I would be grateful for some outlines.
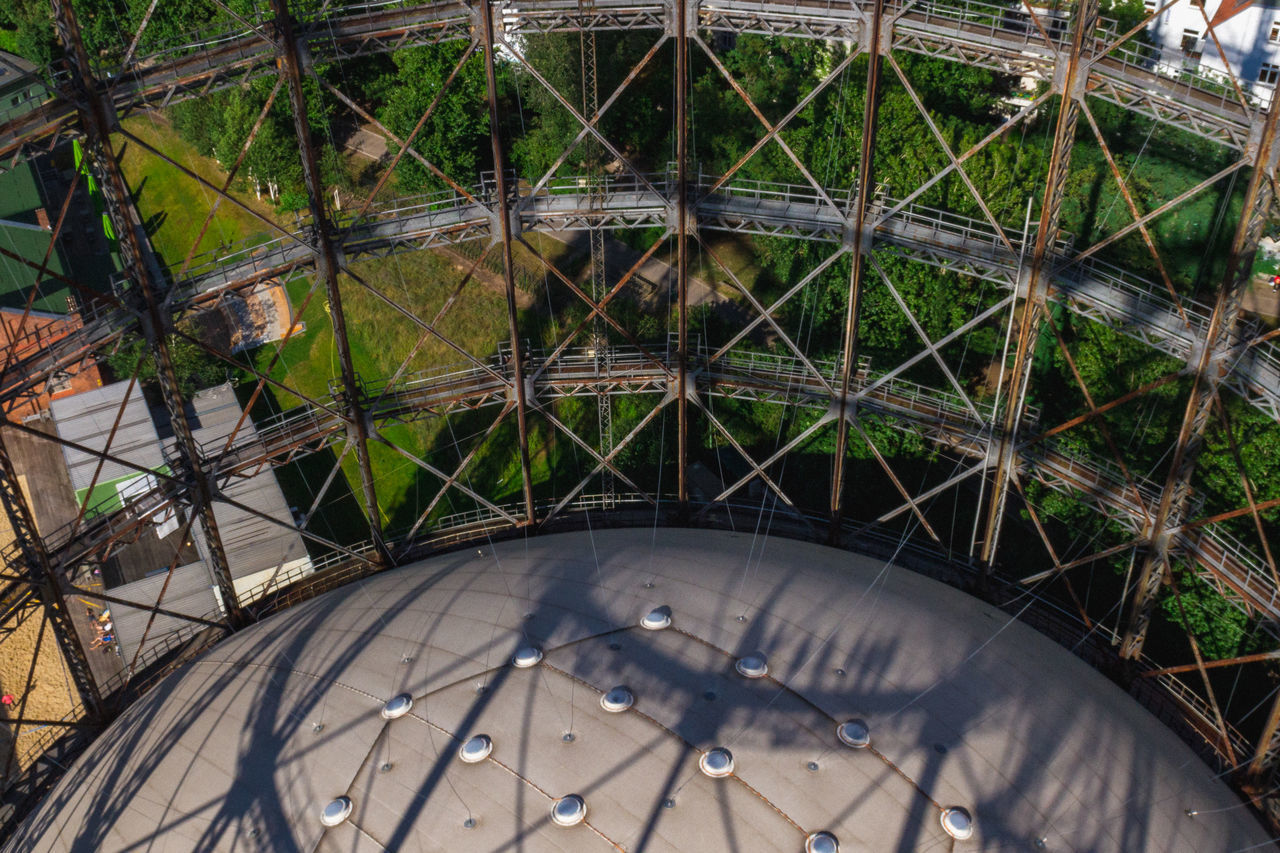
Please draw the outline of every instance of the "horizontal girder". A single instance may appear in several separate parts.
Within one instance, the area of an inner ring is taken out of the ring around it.
[[[862,414],[882,417],[887,424],[915,433],[958,454],[987,461],[992,433],[992,412],[980,407],[976,419],[959,396],[895,377],[876,376],[864,364],[857,372],[854,390]],[[828,386],[836,374],[835,365],[818,364],[819,376],[795,359],[747,351],[731,351],[715,359],[709,350],[699,350],[689,360],[695,394],[806,407],[824,416],[835,404]],[[1032,427],[1015,460],[1021,474],[1092,504],[1137,534],[1144,528],[1148,508],[1159,496],[1159,484],[1125,477],[1113,464],[1073,449],[1056,450],[1053,440],[1037,440]],[[392,384],[366,385],[362,407],[374,423],[389,424],[445,415],[455,410],[505,405],[513,391],[509,366],[496,356],[489,363],[402,377]],[[594,352],[569,350],[547,363],[543,354],[531,354],[530,404],[536,408],[558,398],[607,394],[668,394],[675,381],[671,358],[657,362],[637,349],[615,348],[607,360],[596,359]],[[306,405],[255,425],[254,433],[226,447],[223,439],[201,448],[201,464],[222,487],[233,477],[253,475],[264,466],[279,466],[346,438],[346,420],[329,412]],[[1201,576],[1250,615],[1258,616],[1280,629],[1280,592],[1258,556],[1220,529],[1187,527],[1178,531],[1179,548],[1196,565]],[[119,511],[101,514],[80,524],[77,531],[55,531],[45,538],[53,562],[64,568],[73,567],[104,547],[128,541],[146,526],[150,517],[170,506],[182,507],[187,488],[182,479],[157,477],[157,486]]]
[[[1064,30],[1049,29],[1050,41],[1013,8],[985,2],[899,2],[886,4],[892,48],[1051,81],[1069,46]],[[1182,69],[1162,69],[1151,56],[1126,47],[1104,51],[1115,30],[1104,29],[1086,42],[1085,53],[1092,58],[1085,87],[1091,94],[1200,136],[1242,150],[1247,146],[1259,110],[1254,104],[1241,104],[1223,82]],[[165,105],[275,71],[274,29],[268,21],[251,28],[210,25],[203,33],[136,58],[127,69],[118,69],[109,86],[118,114]],[[438,2],[333,12],[322,21],[299,23],[298,39],[305,43],[312,62],[323,63],[449,40],[471,40],[474,24],[472,8],[463,2]],[[857,44],[865,41],[864,22],[870,13],[870,0],[835,5],[822,0],[704,0],[691,6],[700,27],[712,30],[837,40]],[[554,31],[607,30],[653,30],[675,33],[674,2],[593,3],[588,13],[574,0],[534,0],[501,6],[502,26],[511,37]],[[59,132],[75,132],[76,105],[59,96],[0,123],[0,161],[8,161],[25,146]],[[48,74],[56,82],[64,72],[56,66]]]

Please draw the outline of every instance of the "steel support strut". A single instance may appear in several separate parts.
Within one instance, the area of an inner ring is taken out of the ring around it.
[[[494,53],[495,36],[493,28],[493,13],[491,0],[482,0],[480,9],[492,155],[495,174],[496,203],[503,253],[503,263],[511,353],[512,376],[516,409],[526,523],[533,524],[536,518],[532,487],[527,411],[528,402],[524,373],[524,355],[519,334],[512,249],[511,219],[504,152],[501,141]]]
[[[986,571],[990,572],[995,561],[1002,519],[1016,465],[1014,460],[1017,434],[1025,407],[1032,365],[1031,349],[1040,329],[1050,279],[1047,268],[1059,229],[1059,222],[1076,130],[1088,75],[1088,63],[1084,55],[1084,44],[1091,42],[1098,17],[1098,0],[1082,0],[1075,10],[1072,43],[1063,73],[1055,75],[1060,102],[1033,252],[1023,282],[1015,283],[1018,288],[1025,287],[1024,300],[1017,327],[1017,341],[1012,369],[1002,378],[1001,386],[1008,389],[996,454],[994,482],[986,507],[986,520],[980,557]],[[1002,361],[1001,372],[1008,366]],[[997,411],[1001,401],[995,400]]]
[[[123,265],[135,286],[126,297],[138,315],[141,332],[155,362],[159,387],[175,434],[179,466],[183,468],[191,486],[188,494],[205,534],[211,564],[209,568],[231,627],[237,627],[244,621],[213,509],[213,489],[202,465],[172,361],[168,338],[172,332],[172,318],[165,309],[162,289],[165,279],[111,148],[110,133],[118,126],[118,119],[103,86],[94,76],[69,0],[52,0],[56,26],[63,46],[76,72],[68,85],[69,94],[79,110],[90,162],[97,173],[106,211],[117,234]]]
[[[830,498],[830,521],[829,538],[834,542],[838,536],[843,512],[843,494],[847,448],[850,421],[856,417],[857,403],[849,401],[856,369],[859,321],[865,269],[864,259],[870,253],[872,230],[868,225],[868,213],[874,189],[874,163],[883,55],[893,41],[884,30],[884,0],[875,0],[867,37],[868,64],[860,156],[851,232],[852,252],[844,336],[841,357],[838,396],[839,403]]]
[[[374,553],[374,562],[389,564],[389,556],[383,539],[380,512],[368,449],[369,429],[358,379],[354,369],[341,298],[339,279],[340,266],[323,200],[323,189],[307,120],[307,106],[302,83],[302,60],[286,0],[271,0],[279,42],[280,66],[286,81],[311,215],[313,219],[317,273],[324,280],[340,368],[342,387],[347,403],[348,440],[354,447]]]
[[[599,121],[599,101],[597,39],[594,30],[584,30],[579,33],[581,61],[581,79],[583,95],[583,115],[593,122]],[[598,221],[593,221],[589,234],[592,302],[599,304],[608,290],[604,226]],[[602,392],[596,399],[598,434],[602,453],[609,457],[614,446],[612,422],[612,397]],[[607,375],[609,367],[609,343],[604,319],[599,312],[594,312],[592,322],[592,346],[597,371]],[[604,208],[606,193],[600,159],[597,154],[591,158],[588,198],[590,209],[594,215]],[[602,473],[602,491],[608,502],[616,498],[616,483],[611,471],[605,469]],[[579,0],[579,15],[588,16],[594,14],[594,0]]]
[[[1234,238],[1210,322],[1193,367],[1193,382],[1159,505],[1146,532],[1148,542],[1120,650],[1121,656],[1132,659],[1140,656],[1160,586],[1168,580],[1176,529],[1183,525],[1190,506],[1191,478],[1196,468],[1205,433],[1222,382],[1229,368],[1228,360],[1236,344],[1241,301],[1248,286],[1263,229],[1271,211],[1277,157],[1280,147],[1276,143],[1278,109],[1273,108],[1265,115],[1254,155],[1254,168],[1246,192],[1242,214]]]
[[[688,278],[688,127],[687,107],[689,38],[690,23],[688,19],[687,0],[676,0],[676,79],[675,83],[677,170],[676,230],[678,311],[677,397],[677,494],[680,518],[685,519],[688,513],[688,485],[687,481],[689,414]]]

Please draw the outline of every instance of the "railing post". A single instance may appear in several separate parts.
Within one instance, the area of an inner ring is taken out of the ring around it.
[[[131,293],[141,330],[156,365],[158,384],[177,440],[176,445],[183,472],[174,472],[189,479],[192,511],[198,515],[210,554],[210,571],[222,600],[229,624],[233,629],[243,622],[224,546],[213,510],[213,489],[200,459],[173,364],[168,340],[172,330],[172,319],[165,308],[162,292],[165,279],[111,148],[109,134],[118,127],[118,119],[108,93],[94,77],[70,0],[51,0],[58,35],[75,68],[69,95],[77,106],[86,138],[90,164],[97,171],[106,211],[117,234],[124,267],[137,286]]]
[[[688,38],[691,25],[688,15],[687,0],[675,0],[676,54],[676,112],[677,186],[676,217],[678,316],[677,390],[677,495],[681,519],[688,518],[688,488],[687,484],[688,448],[689,359],[688,344],[688,226],[689,212],[687,208],[689,186],[687,137],[688,133],[687,99],[688,89]]]
[[[64,595],[65,580],[52,566],[43,542],[38,533],[33,514],[22,492],[0,429],[0,503],[8,517],[14,536],[14,543],[21,553],[22,565],[9,565],[9,570],[25,575],[23,582],[31,586],[44,611],[45,616],[64,655],[79,697],[95,721],[104,717],[103,698],[90,666],[87,655],[69,614]]]
[[[279,46],[280,67],[285,76],[310,210],[315,232],[313,249],[318,274],[324,281],[340,368],[342,390],[346,400],[348,423],[348,438],[354,448],[371,538],[374,545],[374,562],[385,566],[391,561],[383,539],[380,512],[368,448],[369,426],[363,406],[363,396],[353,364],[339,284],[339,261],[323,199],[323,190],[307,117],[307,105],[302,82],[302,61],[287,0],[271,0]]]

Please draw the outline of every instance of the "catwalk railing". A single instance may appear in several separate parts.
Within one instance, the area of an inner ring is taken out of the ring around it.
[[[999,415],[987,401],[974,401],[893,375],[875,373],[865,361],[856,370],[853,391],[864,413],[879,415],[889,426],[914,433],[960,455],[987,462]],[[1026,429],[1016,462],[1021,475],[1095,505],[1139,536],[1159,495],[1158,485],[1079,447],[1063,445],[1060,438],[1035,439],[1036,412],[1032,409],[1023,421]],[[716,358],[710,349],[700,348],[691,353],[690,370],[698,395],[809,407],[824,414],[832,406],[831,380],[841,372],[838,363],[816,362],[812,368],[793,356],[735,350]],[[366,382],[362,407],[375,424],[391,424],[506,403],[511,390],[510,367],[497,355],[484,362],[443,368],[405,376],[392,383]],[[605,369],[590,350],[567,350],[555,359],[542,352],[529,352],[531,406],[537,408],[557,398],[606,394],[667,394],[675,384],[671,353],[658,346],[648,354],[630,347],[614,347]],[[201,464],[222,488],[233,477],[252,475],[263,468],[284,465],[346,438],[345,419],[319,407],[303,406],[260,420],[253,431],[236,441],[216,440],[201,445]],[[1280,588],[1261,557],[1218,526],[1182,528],[1175,534],[1194,571],[1249,617],[1260,618],[1266,631],[1280,631]],[[124,507],[48,533],[44,541],[54,563],[68,571],[96,553],[139,535],[160,511],[185,506],[185,487],[181,479],[156,478],[156,486]],[[341,406],[341,400],[317,400],[322,405]]]
[[[1240,101],[1227,81],[1213,73],[1162,64],[1159,55],[1143,46],[1128,44],[1106,51],[1119,33],[1116,23],[1104,19],[1084,50],[1090,64],[1087,85],[1089,94],[1243,151],[1257,116],[1259,98],[1269,99],[1269,90],[1261,89]],[[893,48],[1053,81],[1055,65],[1070,52],[1064,18],[1041,12],[1045,34],[1016,6],[966,0],[886,3],[886,20],[892,22],[889,43]],[[242,23],[220,19],[199,24],[175,41],[160,41],[146,36],[128,68],[106,55],[97,57],[100,76],[111,81],[111,95],[121,116],[243,82],[248,77],[275,72],[274,27],[262,19]],[[327,62],[446,40],[470,40],[473,36],[473,12],[465,2],[333,4],[323,18],[311,21],[303,11],[298,33],[316,62]],[[700,26],[709,30],[863,42],[864,21],[869,19],[869,0],[838,3],[815,0],[760,2],[756,0],[704,0],[693,5]],[[594,3],[588,15],[575,2],[535,0],[500,5],[502,26],[508,35],[517,37],[552,31],[607,30],[674,31],[674,3]],[[18,114],[0,115],[0,161],[6,161],[23,146],[52,134],[74,132],[75,106],[60,96],[53,96]],[[54,84],[65,71],[56,65],[41,76]]]
[[[1076,312],[1177,358],[1191,360],[1208,330],[1211,308],[1186,297],[1175,304],[1162,285],[1093,257],[1074,263],[1069,242],[1060,240],[1055,246],[1051,297],[1065,302]],[[898,202],[882,197],[872,209],[881,213],[874,236],[876,247],[931,265],[948,268],[963,262],[965,269],[1010,290],[1017,287],[1021,248],[1034,241],[1034,232],[1005,231],[1003,237],[985,221],[915,204],[884,217]],[[824,190],[831,203],[812,187],[734,180],[710,193],[714,177],[698,175],[693,208],[700,228],[757,234],[778,234],[845,245],[851,225],[846,216],[849,190]],[[492,218],[484,183],[475,188],[475,202],[449,191],[384,202],[359,221],[351,213],[340,217],[338,239],[348,259],[489,237]],[[651,176],[608,179],[603,203],[593,210],[581,178],[557,178],[536,193],[522,186],[517,211],[524,230],[582,230],[597,224],[610,229],[665,224],[676,193],[672,174],[662,172]],[[263,242],[247,241],[198,254],[185,278],[172,286],[167,298],[175,312],[198,310],[213,304],[222,293],[253,287],[265,280],[308,268],[314,261],[308,224],[295,233]],[[129,311],[93,304],[83,307],[81,329],[25,354],[0,379],[0,399],[10,400],[30,392],[51,375],[112,342],[137,320]],[[1254,405],[1280,420],[1280,355],[1273,341],[1237,349],[1225,384]]]
[[[1212,308],[1185,296],[1175,303],[1163,285],[1094,257],[1074,262],[1070,240],[1056,241],[1051,262],[1052,298],[1066,303],[1076,312],[1181,360],[1192,360],[1208,330]],[[899,202],[880,197],[873,206],[874,246],[929,265],[954,268],[955,262],[1008,290],[1017,288],[1022,249],[1035,241],[1035,232],[1006,229],[1001,235],[986,221],[913,203],[888,216]],[[715,176],[697,175],[692,208],[700,229],[789,236],[843,245],[848,243],[850,191],[734,179],[710,193]],[[522,229],[573,231],[591,227],[622,228],[665,225],[675,199],[675,178],[670,172],[607,179],[603,203],[593,209],[582,177],[555,178],[535,193],[527,186],[520,187],[517,209]],[[363,221],[350,214],[339,218],[339,239],[347,258],[488,237],[492,214],[484,202],[491,198],[483,183],[475,188],[476,203],[449,191],[377,204]],[[246,286],[308,266],[313,258],[306,225],[299,232],[263,243],[245,242],[198,255],[187,277],[175,285],[170,299],[177,310],[194,308],[225,290]],[[1276,419],[1280,419],[1280,354],[1272,341],[1236,350],[1226,385]]]

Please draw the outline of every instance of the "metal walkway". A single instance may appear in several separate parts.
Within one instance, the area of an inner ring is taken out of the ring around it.
[[[1059,242],[1054,255],[1052,298],[1063,299],[1078,313],[1183,361],[1193,360],[1207,334],[1212,307],[1184,297],[1179,308],[1159,285],[1095,258],[1073,263],[1070,244]],[[881,198],[873,209],[874,245],[926,264],[977,275],[1009,291],[1018,286],[1019,250],[1035,240],[1034,232],[1005,231],[1013,253],[989,223],[913,203],[885,218],[897,202]],[[707,195],[715,179],[701,175],[692,209],[700,229],[794,237],[848,246],[852,240],[848,190],[823,190],[834,206],[809,187],[736,180]],[[603,203],[593,208],[580,178],[559,178],[535,194],[523,189],[517,208],[521,230],[585,231],[595,222],[606,228],[666,226],[675,204],[675,181],[669,174],[608,181]],[[342,221],[341,244],[347,259],[490,237],[493,218],[482,187],[475,190],[476,203],[450,192],[395,202],[373,211],[367,221]],[[174,287],[171,298],[174,310],[195,308],[222,289],[242,287],[314,262],[305,230],[295,236],[198,256],[188,278]],[[1280,419],[1280,353],[1271,342],[1235,351],[1226,384],[1273,418]]]
[[[953,452],[989,464],[997,416],[986,407],[973,412],[961,397],[896,377],[874,374],[864,363],[856,373],[855,392],[862,412],[882,416],[886,423],[921,436]],[[826,417],[833,409],[832,382],[839,374],[838,364],[818,363],[816,373],[798,359],[762,353],[731,351],[715,359],[711,350],[699,349],[690,362],[695,395],[782,403],[809,408]],[[1139,535],[1149,520],[1149,508],[1158,502],[1160,484],[1138,478],[1131,484],[1113,464],[1098,457],[1082,456],[1079,448],[1059,451],[1052,441],[1037,441],[1032,421],[1016,460],[1021,475],[1092,503]],[[385,424],[441,416],[455,410],[505,405],[514,391],[509,367],[498,356],[485,362],[403,377],[390,385],[369,385],[362,405],[373,421]],[[647,353],[628,347],[612,349],[606,370],[589,350],[568,350],[548,362],[546,353],[532,353],[531,404],[536,408],[561,397],[594,397],[600,394],[674,394],[675,378],[671,352]],[[255,424],[255,434],[229,445],[222,439],[201,448],[203,466],[224,486],[231,478],[253,475],[264,466],[280,466],[346,438],[347,420],[320,408],[302,406]],[[1245,612],[1280,628],[1280,586],[1260,568],[1263,559],[1219,529],[1181,528],[1176,535],[1199,575]],[[183,504],[184,485],[158,477],[157,487],[121,510],[105,513],[81,524],[74,535],[70,529],[54,531],[44,539],[54,562],[68,570],[99,549],[129,541],[149,524],[148,517],[163,506]]]
[[[898,0],[885,4],[891,48],[1051,81],[1057,64],[1070,48],[1068,32],[1046,16],[1044,33],[1014,7],[971,0],[909,2]],[[1242,151],[1249,144],[1260,114],[1256,102],[1239,101],[1231,89],[1209,75],[1160,66],[1155,57],[1132,46],[1106,50],[1117,35],[1114,22],[1105,21],[1085,49],[1090,64],[1085,87],[1091,95]],[[271,22],[261,21],[253,28],[217,23],[172,45],[152,45],[127,68],[115,71],[110,93],[120,115],[242,83],[246,78],[274,72],[276,52]],[[472,39],[475,11],[460,1],[398,5],[387,3],[336,3],[323,21],[300,21],[298,35],[318,63],[443,41]],[[701,27],[716,32],[752,33],[836,40],[865,45],[870,0],[769,2],[754,0],[704,0],[690,5]],[[674,3],[603,1],[585,14],[576,0],[500,4],[504,32],[514,36],[581,29],[674,32]],[[25,145],[61,132],[74,132],[75,105],[60,97],[6,112],[10,117],[0,122],[0,160],[8,160]],[[47,74],[56,83],[62,72],[56,66]]]

